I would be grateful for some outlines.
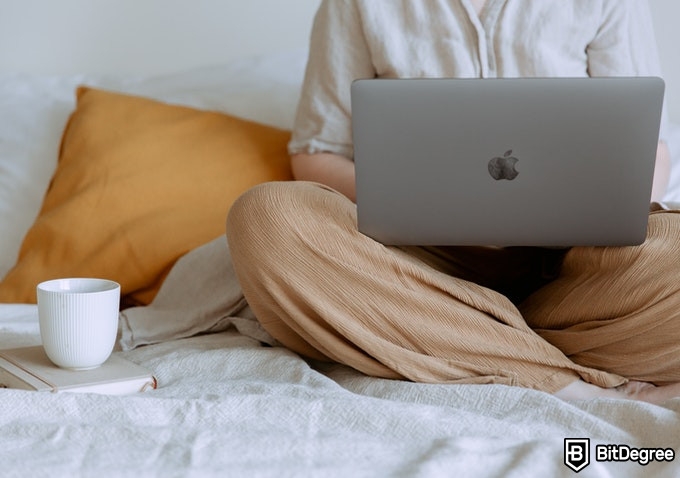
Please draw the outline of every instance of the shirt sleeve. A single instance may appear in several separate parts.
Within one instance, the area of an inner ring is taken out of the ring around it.
[[[662,76],[658,52],[650,8],[647,0],[607,0],[603,2],[602,21],[598,33],[587,49],[589,76]],[[660,138],[665,140],[668,130],[665,108],[662,116]]]
[[[350,89],[352,81],[359,78],[373,78],[376,74],[363,33],[360,12],[355,0],[323,0],[315,17],[311,34],[309,55],[291,139],[288,148],[290,154],[330,152],[352,158],[353,154],[351,126],[351,112]]]

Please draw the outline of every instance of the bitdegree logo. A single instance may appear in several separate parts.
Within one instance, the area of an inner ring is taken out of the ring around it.
[[[667,461],[674,461],[675,457],[675,451],[671,448],[636,448],[621,444],[612,445],[612,443],[607,445],[596,445],[596,460],[600,462],[612,462],[633,461],[637,462],[641,465],[646,465],[654,461],[662,462]]]
[[[590,438],[566,438],[564,441],[564,464],[575,472],[577,473],[589,465],[590,461]]]

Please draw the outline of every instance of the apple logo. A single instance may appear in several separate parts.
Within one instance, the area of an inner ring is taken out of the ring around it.
[[[488,164],[488,169],[491,176],[496,180],[500,180],[504,179],[511,180],[515,179],[519,173],[516,169],[516,163],[519,161],[516,157],[512,156],[512,150],[508,150],[502,157],[495,157],[490,160]]]

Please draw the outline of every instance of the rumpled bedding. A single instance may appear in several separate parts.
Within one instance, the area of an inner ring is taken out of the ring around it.
[[[159,389],[124,397],[92,394],[46,393],[0,389],[0,463],[2,476],[135,476],[215,476],[426,477],[575,476],[565,462],[564,442],[566,438],[590,438],[590,462],[578,476],[680,476],[680,458],[670,462],[597,462],[594,448],[597,444],[680,450],[680,398],[659,406],[629,401],[603,399],[568,403],[541,392],[499,385],[432,385],[371,378],[343,366],[310,362],[279,346],[258,325],[241,296],[231,268],[224,236],[190,253],[176,264],[152,305],[125,310],[121,315],[121,337],[116,353],[154,371]],[[4,304],[0,306],[0,349],[40,343],[36,305]]]

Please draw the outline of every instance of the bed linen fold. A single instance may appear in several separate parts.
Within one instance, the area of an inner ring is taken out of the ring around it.
[[[245,335],[273,346],[277,342],[260,326],[245,300],[233,269],[226,237],[223,235],[191,251],[177,261],[169,273],[155,298],[149,305],[129,308],[120,312],[119,344],[122,350],[129,350],[140,346],[188,337],[203,333],[211,333],[220,332],[232,327]]]

